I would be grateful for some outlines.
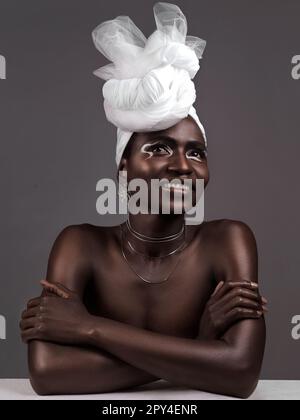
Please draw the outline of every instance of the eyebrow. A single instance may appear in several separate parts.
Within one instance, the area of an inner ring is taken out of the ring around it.
[[[151,134],[152,138],[151,140],[156,141],[159,139],[163,139],[164,140],[168,143],[173,145],[177,143],[177,140],[174,138],[170,136],[163,134],[165,135],[153,134],[155,133]],[[202,140],[198,139],[199,140],[194,139],[190,139],[185,143],[189,146],[201,148],[202,150],[207,151],[207,147],[203,142]]]

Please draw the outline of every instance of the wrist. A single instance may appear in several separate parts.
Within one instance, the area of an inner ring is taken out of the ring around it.
[[[86,321],[83,333],[83,339],[85,343],[91,346],[95,346],[99,347],[101,343],[101,335],[100,326],[101,328],[103,318],[91,315],[90,315]]]
[[[94,317],[95,316],[89,315],[80,323],[79,332],[80,343],[90,345],[91,343],[92,337],[95,333],[95,327],[96,329]]]
[[[217,339],[217,335],[214,333],[210,331],[204,331],[199,334],[199,338],[203,340],[215,340]]]
[[[213,327],[209,321],[210,320],[206,320],[201,326],[198,337],[204,340],[214,340],[218,338],[218,335],[215,328],[213,328]]]

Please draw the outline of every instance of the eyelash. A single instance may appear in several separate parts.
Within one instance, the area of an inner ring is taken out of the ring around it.
[[[154,153],[156,148],[162,148],[167,152],[169,152],[168,147],[165,145],[161,143],[157,143],[156,145],[150,146],[148,150]],[[206,159],[207,157],[207,151],[198,149],[192,149],[192,152],[196,152],[195,151],[200,155],[201,159]]]

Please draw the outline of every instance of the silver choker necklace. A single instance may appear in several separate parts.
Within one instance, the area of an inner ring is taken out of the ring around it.
[[[142,234],[133,229],[128,218],[126,221],[126,225],[128,229],[131,233],[134,236],[138,239],[145,242],[151,242],[156,243],[167,242],[178,239],[185,231],[185,222],[184,222],[180,231],[173,234],[162,237],[153,237]]]

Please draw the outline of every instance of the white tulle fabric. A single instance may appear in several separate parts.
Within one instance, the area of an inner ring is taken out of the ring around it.
[[[104,56],[112,62],[96,70],[94,74],[102,79],[106,80],[102,90],[104,99],[104,108],[107,119],[117,127],[116,163],[119,165],[124,150],[133,132],[142,132],[162,130],[170,127],[188,115],[192,116],[199,126],[206,142],[205,130],[198,117],[193,104],[196,98],[196,94],[193,79],[200,67],[199,62],[207,42],[197,37],[187,36],[187,21],[179,7],[173,4],[159,2],[154,5],[153,10],[157,28],[147,40],[141,32],[128,16],[119,16],[114,19],[101,23],[92,33],[93,40],[96,47]]]

